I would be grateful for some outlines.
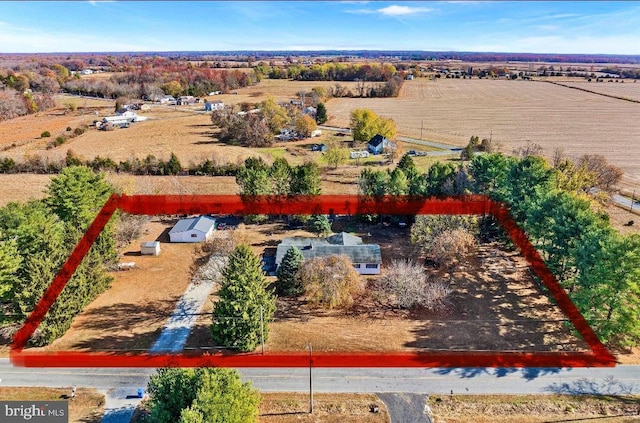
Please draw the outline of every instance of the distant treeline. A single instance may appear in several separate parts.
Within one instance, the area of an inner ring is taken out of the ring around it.
[[[191,163],[187,168],[183,167],[176,155],[173,152],[167,161],[150,154],[143,159],[133,158],[117,162],[108,157],[97,156],[89,161],[80,157],[69,149],[65,158],[55,159],[39,156],[29,156],[22,160],[17,161],[10,157],[0,158],[0,173],[5,174],[25,173],[46,174],[58,174],[65,168],[71,166],[86,166],[97,172],[104,171],[137,175],[176,175],[183,174],[201,176],[235,176],[242,163],[228,163],[213,156],[198,163]]]

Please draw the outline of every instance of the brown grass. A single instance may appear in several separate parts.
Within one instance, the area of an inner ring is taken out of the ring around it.
[[[104,412],[104,396],[92,389],[82,388],[78,388],[74,399],[69,399],[69,423],[79,422],[88,423],[98,423],[102,420],[102,416]],[[61,400],[68,399],[71,387],[67,389],[57,388],[27,387],[0,387],[0,399],[4,401],[12,401],[29,400],[33,401],[46,400]]]
[[[428,403],[434,416],[434,423],[465,423],[469,422],[482,423],[509,423],[513,422],[526,423],[577,422],[627,423],[639,421],[640,401],[639,397],[611,396],[598,397],[583,395],[576,396],[570,395],[434,395],[429,398]]]
[[[531,142],[537,143],[544,147],[544,154],[552,156],[555,148],[562,147],[569,156],[579,156],[583,154],[603,154],[611,163],[620,167],[625,171],[624,186],[640,186],[640,145],[635,138],[640,129],[640,120],[632,118],[637,114],[637,104],[537,81],[482,80],[441,79],[436,81],[418,79],[404,84],[399,98],[368,99],[331,99],[327,104],[330,118],[329,124],[344,126],[348,124],[350,110],[356,108],[367,107],[384,116],[391,117],[395,120],[401,134],[419,137],[423,127],[423,138],[462,146],[466,144],[472,135],[488,138],[491,132],[493,140],[503,144],[503,150],[509,154],[513,148]],[[625,89],[635,84],[624,83]]]
[[[296,422],[311,423],[319,422],[326,423],[372,423],[376,422],[385,423],[390,421],[386,406],[375,394],[334,394],[318,393],[314,394],[314,413],[309,415],[309,400],[308,395],[301,393],[261,393],[262,398],[259,421],[263,423],[292,423]],[[371,413],[368,407],[373,404],[379,405],[379,413]]]
[[[261,402],[259,406],[259,423],[341,423],[345,422],[354,423],[389,423],[390,419],[385,404],[375,394],[340,394],[318,393],[314,394],[314,412],[309,415],[309,402],[308,395],[301,393],[261,393]],[[140,423],[145,421],[143,416],[148,414],[149,401],[144,401],[137,407],[131,423]],[[379,413],[370,413],[369,406],[374,404],[378,405]]]
[[[190,269],[195,257],[194,244],[169,244],[167,232],[172,226],[171,222],[164,223],[156,220],[149,223],[148,230],[141,240],[135,241],[122,251],[121,262],[136,262],[136,268],[129,271],[113,272],[114,280],[112,287],[87,306],[73,321],[71,328],[62,336],[46,348],[53,351],[65,350],[120,351],[147,350],[157,338],[166,320],[173,310],[178,299],[182,296],[190,280]],[[148,240],[161,240],[161,254],[157,257],[139,255],[140,248],[139,243]]]

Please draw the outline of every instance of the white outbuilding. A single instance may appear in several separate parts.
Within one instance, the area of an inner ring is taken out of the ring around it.
[[[206,216],[200,216],[195,218],[181,219],[169,232],[170,242],[174,243],[179,242],[185,242],[190,243],[206,241],[212,234],[215,228],[216,219]]]
[[[149,255],[158,256],[160,253],[160,242],[158,241],[148,241],[146,242],[142,242],[141,245],[141,255]]]

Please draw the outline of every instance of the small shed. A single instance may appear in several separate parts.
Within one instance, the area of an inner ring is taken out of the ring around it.
[[[216,222],[214,218],[206,216],[198,216],[200,217],[185,219],[181,219],[169,232],[170,242],[186,242],[190,243],[206,241],[214,231]]]
[[[160,247],[160,242],[158,241],[147,241],[149,242],[145,242],[141,243],[141,255],[150,255],[157,256],[159,255],[161,250]]]

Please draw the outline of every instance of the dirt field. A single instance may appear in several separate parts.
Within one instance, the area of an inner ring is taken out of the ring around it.
[[[69,401],[69,423],[97,423],[101,422],[104,411],[104,396],[92,389],[78,388],[74,399]],[[64,400],[68,398],[71,388],[44,388],[10,387],[0,387],[0,400],[7,401],[15,401],[30,400],[35,401],[42,400],[46,401],[53,400]]]
[[[592,91],[598,93],[631,99],[636,101],[640,101],[640,83],[627,80],[624,82],[604,82],[602,83],[588,82],[583,79],[582,81],[568,82],[560,82],[564,85],[575,87]],[[606,78],[605,81],[609,81]]]
[[[349,113],[353,108],[366,107],[395,120],[401,134],[420,137],[422,127],[423,138],[463,146],[473,134],[487,138],[491,133],[493,140],[503,144],[503,151],[509,153],[516,147],[524,145],[529,141],[542,145],[546,155],[551,156],[556,148],[563,147],[567,155],[602,154],[612,163],[625,170],[623,185],[640,187],[640,147],[636,135],[640,130],[640,120],[632,118],[638,114],[640,105],[537,81],[482,80],[442,79],[435,81],[418,79],[405,82],[399,98],[366,99],[346,98],[328,100],[327,106],[331,119],[328,124],[343,126],[348,124]],[[638,84],[624,83],[617,88],[633,90]]]

